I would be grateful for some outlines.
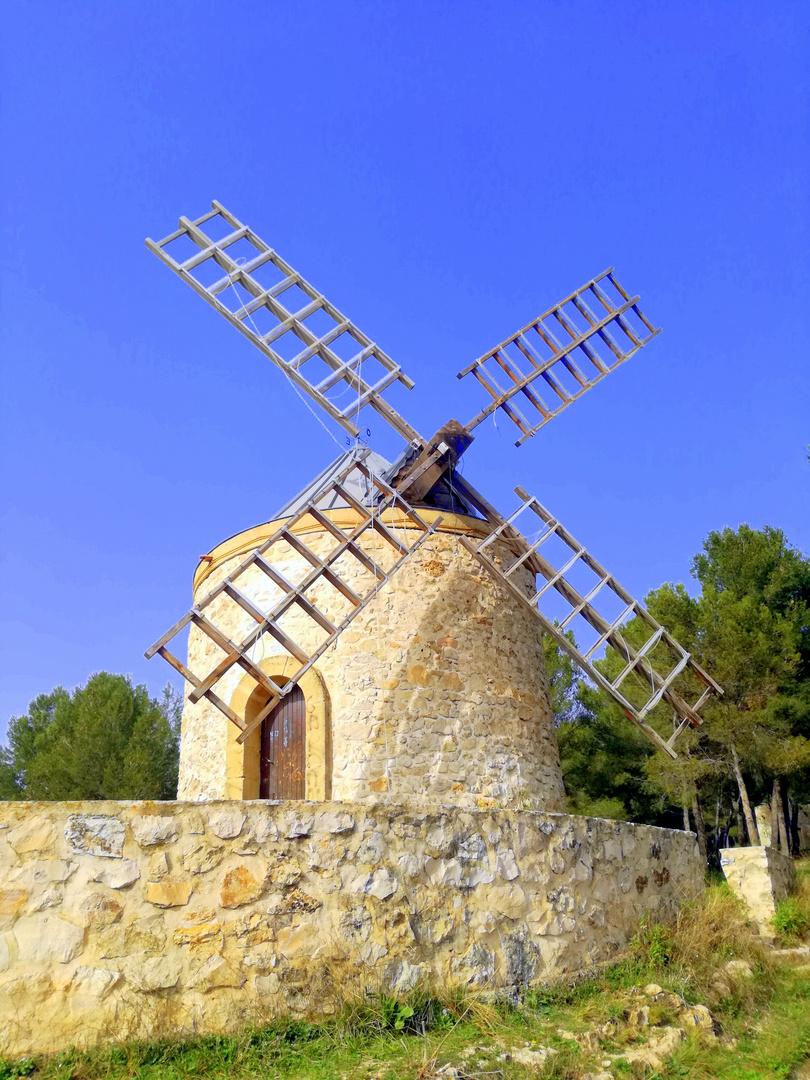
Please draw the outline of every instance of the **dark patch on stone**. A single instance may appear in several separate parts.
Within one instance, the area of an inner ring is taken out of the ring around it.
[[[527,930],[523,929],[505,938],[503,942],[503,949],[506,961],[506,979],[507,983],[518,985],[527,985],[534,976],[538,968],[539,952]]]

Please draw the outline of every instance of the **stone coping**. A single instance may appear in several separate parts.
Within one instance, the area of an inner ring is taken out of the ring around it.
[[[222,564],[241,555],[245,555],[273,535],[290,518],[280,518],[240,531],[212,548],[209,553],[201,558],[194,572],[193,581],[193,592]],[[420,506],[417,513],[430,525],[438,516],[443,519],[436,532],[485,538],[491,530],[487,522],[470,516]],[[324,515],[341,528],[349,531],[358,521],[357,515],[349,507],[324,511]],[[386,511],[385,524],[397,529],[414,529],[416,525],[401,511]],[[292,529],[294,534],[303,536],[315,532],[321,533],[325,530],[315,519],[306,514]]]

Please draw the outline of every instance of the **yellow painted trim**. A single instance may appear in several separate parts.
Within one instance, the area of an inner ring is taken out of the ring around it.
[[[331,796],[332,751],[331,744],[331,722],[328,692],[321,676],[314,668],[310,668],[298,683],[305,697],[306,714],[305,761],[305,799],[316,801],[328,800]],[[240,731],[229,721],[227,728],[226,761],[226,790],[228,799],[259,799],[260,729],[256,729],[241,745],[236,741]],[[249,722],[267,700],[266,694],[250,675],[246,674],[239,683],[230,701],[231,708],[239,715],[243,715]],[[282,677],[289,666],[291,657],[278,654],[263,658],[257,665],[269,677]]]
[[[195,571],[193,582],[194,595],[209,575],[225,562],[253,550],[275,533],[287,519],[279,519],[253,527],[234,535],[213,548],[206,557],[201,560]],[[425,522],[432,523],[439,515],[443,519],[437,531],[442,533],[461,534],[477,537],[486,537],[492,529],[487,522],[465,515],[424,508],[419,508],[418,512]],[[348,507],[324,512],[334,523],[344,529],[351,529],[358,521],[357,514]],[[385,524],[398,529],[417,528],[402,511],[386,511],[384,518]],[[293,533],[303,535],[315,532],[322,533],[324,528],[314,519],[306,515],[292,529]]]

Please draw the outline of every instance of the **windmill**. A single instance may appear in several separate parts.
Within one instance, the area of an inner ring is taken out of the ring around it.
[[[705,702],[723,690],[675,639],[530,492],[516,486],[519,506],[503,517],[455,468],[480,424],[498,411],[515,423],[522,444],[660,333],[609,268],[471,363],[457,377],[472,376],[486,392],[485,407],[464,425],[452,418],[427,439],[386,400],[384,392],[397,383],[410,390],[414,384],[397,363],[262,240],[216,201],[210,212],[193,221],[181,216],[177,230],[157,243],[147,238],[147,247],[277,366],[305,399],[314,403],[354,441],[361,435],[360,412],[369,407],[393,430],[403,446],[396,460],[389,464],[359,442],[278,515],[278,527],[239,555],[194,604],[144,655],[161,654],[190,684],[189,702],[207,701],[236,726],[240,745],[252,736],[278,705],[291,697],[310,670],[442,524],[442,508],[476,516],[484,527],[458,536],[458,542],[500,589],[499,595],[536,622],[664,753],[675,758],[674,744],[685,727],[699,726]],[[263,693],[263,706],[249,714],[217,691],[236,667]],[[205,669],[194,671],[168,649],[169,642],[188,627],[195,627],[206,641]],[[266,641],[285,656],[284,679],[269,676],[256,656]],[[674,712],[674,734],[666,741],[648,721],[658,705]],[[329,539],[329,549],[318,553],[302,537],[301,522],[314,523]],[[306,649],[288,630],[291,612],[311,629]],[[623,662],[612,678],[599,661],[608,649]],[[299,560],[295,575],[274,557],[280,547]],[[554,615],[547,604],[552,597],[563,607]],[[248,618],[249,633],[235,632]]]

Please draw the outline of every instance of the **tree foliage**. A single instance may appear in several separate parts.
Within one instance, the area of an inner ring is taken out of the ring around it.
[[[725,694],[704,709],[705,724],[699,730],[686,730],[679,739],[679,758],[674,762],[654,750],[618,708],[577,674],[561,674],[565,666],[553,642],[549,642],[552,699],[558,718],[558,732],[564,775],[573,809],[590,812],[587,808],[609,799],[620,802],[623,817],[655,823],[667,806],[685,808],[702,817],[701,804],[713,804],[717,821],[729,822],[737,812],[751,822],[749,790],[754,802],[768,798],[774,783],[781,784],[794,804],[810,801],[810,561],[789,545],[779,529],[756,530],[743,526],[710,533],[691,566],[701,593],[692,597],[683,584],[666,583],[646,596],[646,608],[690,651],[701,666],[724,687]],[[627,660],[609,649],[598,667],[612,679]],[[671,732],[671,710],[660,704],[650,719],[664,737]],[[644,627],[635,619],[621,630],[631,644],[640,644]],[[632,696],[634,691],[629,678],[621,691]]]
[[[144,685],[133,686],[130,678],[101,671],[71,693],[60,687],[33,700],[26,715],[11,718],[7,729],[8,746],[0,748],[0,799],[57,800],[108,799],[163,799],[176,797],[181,697],[168,684],[160,701],[150,698]]]

